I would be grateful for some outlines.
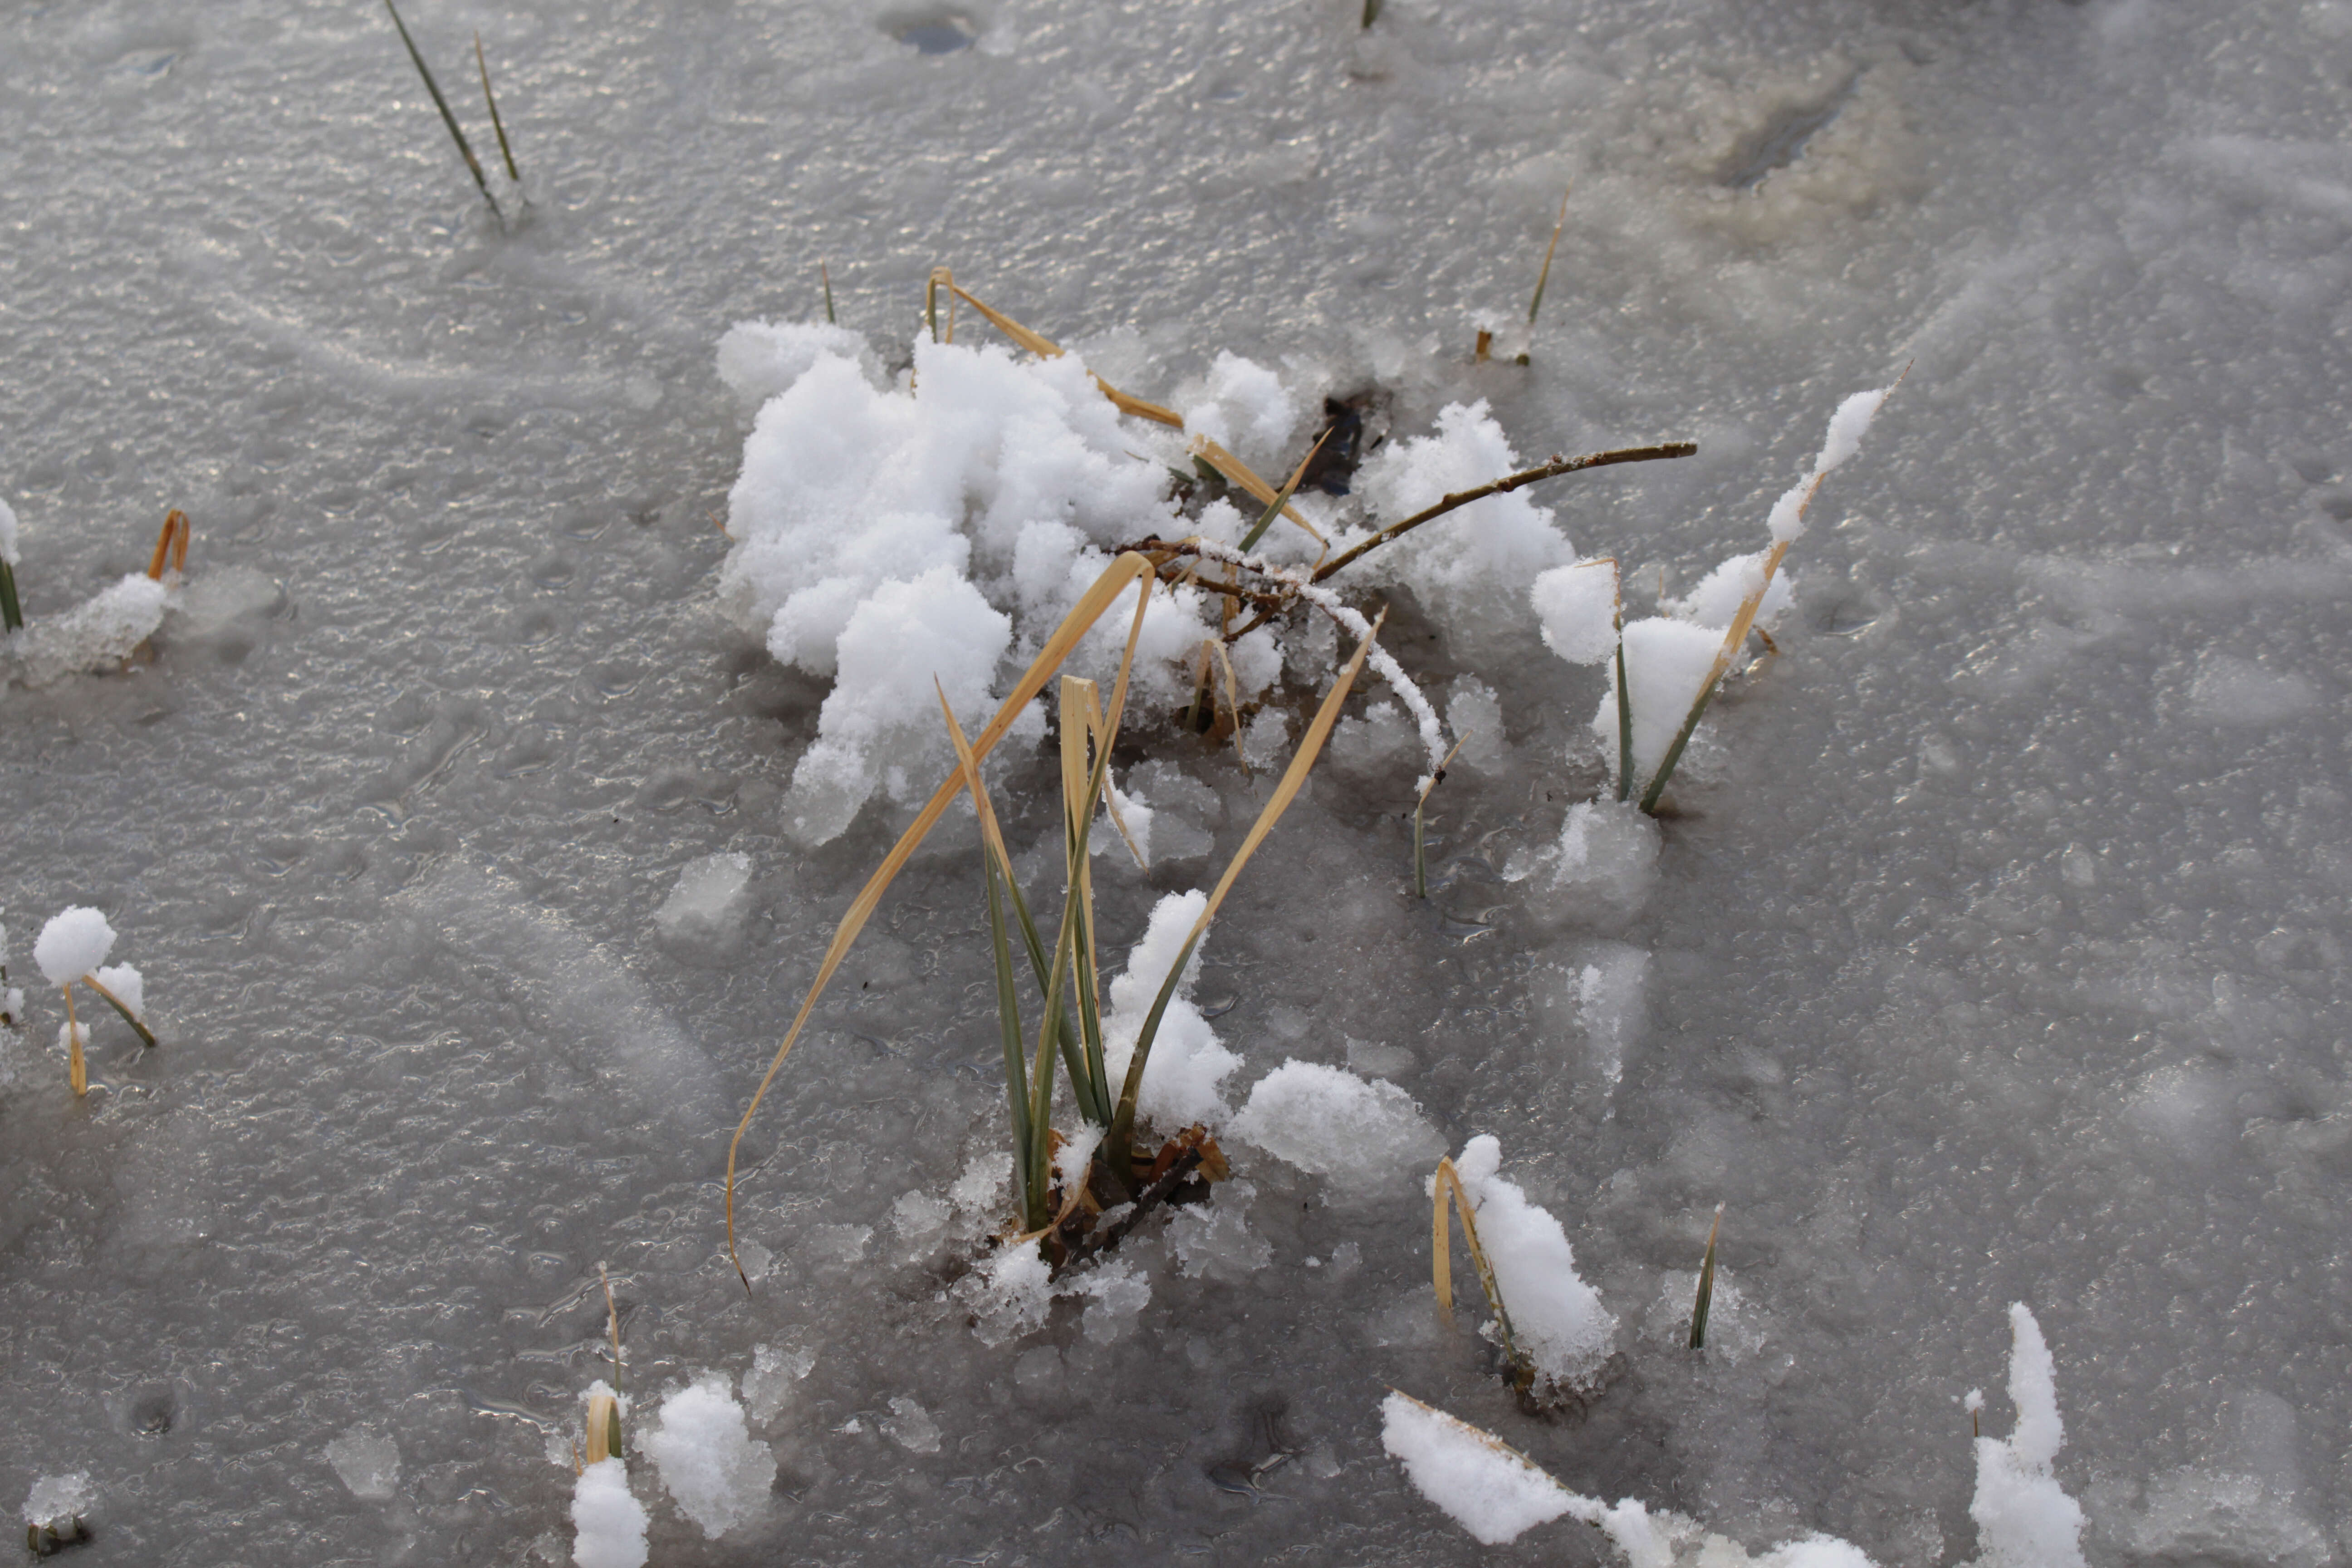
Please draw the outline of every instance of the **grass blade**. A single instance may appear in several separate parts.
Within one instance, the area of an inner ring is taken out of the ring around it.
[[[1502,1347],[1513,1372],[1515,1383],[1523,1389],[1533,1383],[1534,1363],[1519,1351],[1500,1289],[1477,1233],[1474,1211],[1451,1158],[1443,1158],[1433,1182],[1434,1259],[1433,1277],[1442,1322],[1450,1325],[1452,1310],[1451,1258],[1444,1215],[1449,1194],[1462,1224],[1464,1237],[1502,1340]]]
[[[830,285],[829,269],[825,262],[821,259],[820,264],[821,280],[825,309],[826,321],[829,325],[837,324],[833,294]]]
[[[71,984],[63,987],[68,1018],[68,1036],[69,1047],[69,1086],[78,1100],[86,1094],[88,1086],[86,1061],[81,1041],[81,1030],[77,1021]]]
[[[145,574],[152,580],[162,582],[168,565],[171,570],[184,572],[192,529],[185,513],[175,509],[169,511],[160,531]]]
[[[956,298],[973,306],[988,321],[1015,343],[1042,358],[1060,357],[1066,351],[1054,342],[996,310],[951,282],[948,285]],[[1180,429],[1183,427],[1183,418],[1171,411],[1119,391],[1097,375],[1092,377],[1098,390],[1123,413]]]
[[[823,957],[812,984],[730,1141],[725,1190],[729,1249],[748,1293],[750,1287],[736,1253],[734,1233],[734,1181],[741,1138],[824,992],[891,883],[965,786],[960,768],[940,785],[850,904]],[[1130,661],[1156,574],[1151,561],[1139,552],[1126,552],[1113,561],[1057,626],[971,746],[976,762],[986,757],[1106,612],[1131,589],[1138,592],[1137,610],[1127,645]],[[1123,676],[1118,696],[1123,704],[1126,682]]]
[[[1282,777],[1220,879],[1168,973],[1139,1031],[1109,1129],[1103,1142],[1105,1164],[1122,1185],[1129,1182],[1136,1108],[1142,1076],[1158,1029],[1194,950],[1249,859],[1300,792],[1376,639],[1385,615],[1384,610],[1328,693]]]
[[[519,185],[521,180],[495,100],[478,31],[475,35],[478,62],[486,100],[504,163],[511,180]]]
[[[415,67],[478,186],[493,211],[503,222],[503,215],[488,184],[484,171],[429,68],[391,0],[384,0],[385,5]]]
[[[1277,503],[1277,491],[1238,458],[1216,442],[1204,437],[1196,437],[1189,448],[1196,458],[1206,462],[1231,484],[1238,487],[1262,503],[1278,505],[1279,514],[1307,532],[1328,551],[1329,542],[1283,499]],[[1263,525],[1253,531],[1252,538],[1263,531]]]
[[[23,628],[24,622],[13,568],[4,560],[0,560],[0,631],[12,632]]]
[[[1573,182],[1564,193],[1559,218],[1539,272],[1538,279],[1528,313],[1528,320],[1530,329],[1536,324],[1539,309],[1548,283],[1549,274],[1565,224],[1565,218]],[[1527,356],[1519,356],[1520,363],[1526,363]]]
[[[1698,1277],[1688,1345],[1692,1351],[1704,1350],[1706,1323],[1712,1300],[1717,1258],[1717,1243],[1725,1206],[1719,1204],[1716,1210]]]
[[[79,981],[108,1004],[140,1036],[143,1047],[152,1048],[158,1044],[156,1037],[143,1022],[139,1018],[107,987],[95,979],[93,975],[84,974]]]
[[[1444,781],[1452,762],[1470,736],[1465,731],[1456,742],[1417,795],[1413,822],[1413,852],[1414,858],[1413,897],[1425,900],[1427,896],[1425,852],[1424,818],[1426,800],[1436,785]]]
[[[1278,493],[1270,500],[1265,511],[1239,543],[1238,549],[1244,552],[1253,551],[1277,516],[1289,510],[1289,502],[1315,458],[1333,432],[1327,428],[1294,470]]]

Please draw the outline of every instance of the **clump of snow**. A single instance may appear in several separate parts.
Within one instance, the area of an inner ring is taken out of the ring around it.
[[[2081,1568],[2084,1562],[2078,1542],[2084,1520],[2080,1506],[2063,1491],[2050,1469],[2064,1436],[2056,1403],[2053,1362],[2034,1316],[2021,1302],[2009,1308],[2013,1337],[2007,1389],[2017,1412],[2016,1426],[2009,1439],[1976,1438],[1977,1479],[1969,1511],[1979,1529],[1979,1568]]]
[[[161,626],[173,590],[141,573],[131,573],[65,614],[27,620],[26,626],[0,640],[0,654],[13,661],[18,678],[28,687],[41,687],[70,675],[94,669],[126,658]]]
[[[1683,598],[1664,603],[1662,606],[1671,616],[1720,631],[1729,628],[1745,601],[1761,589],[1762,596],[1752,624],[1769,631],[1793,604],[1793,575],[1785,569],[1776,572],[1768,585],[1764,576],[1766,552],[1731,556],[1716,567]]]
[[[1410,1094],[1391,1082],[1368,1080],[1340,1068],[1290,1058],[1258,1082],[1231,1126],[1233,1134],[1313,1173],[1346,1179],[1352,1188],[1374,1190],[1391,1185],[1414,1168],[1435,1163],[1445,1145]]]
[[[352,1426],[325,1447],[324,1457],[353,1497],[365,1500],[386,1500],[396,1495],[402,1460],[394,1439],[360,1424]]]
[[[1891,386],[1855,393],[1843,401],[1831,417],[1823,446],[1804,476],[1777,500],[1769,515],[1768,525],[1773,540],[1783,542],[1795,541],[1804,531],[1803,511],[1820,480],[1858,451],[1861,443],[1877,412],[1895,388]]]
[[[59,1476],[44,1476],[37,1479],[30,1490],[22,1510],[23,1520],[31,1529],[51,1528],[63,1531],[66,1527],[87,1514],[96,1496],[89,1471],[79,1471]]]
[[[47,922],[34,947],[35,963],[51,984],[62,987],[91,973],[105,961],[117,935],[100,910],[84,905],[68,908]]]
[[[1210,1278],[1235,1283],[1264,1268],[1273,1258],[1272,1246],[1247,1226],[1247,1210],[1256,1193],[1254,1184],[1242,1181],[1228,1181],[1218,1187],[1214,1202],[1179,1208],[1168,1227],[1169,1243],[1179,1260],[1181,1271],[1188,1278]]]
[[[1540,1384],[1562,1394],[1591,1386],[1612,1348],[1617,1324],[1594,1290],[1577,1274],[1572,1249],[1557,1217],[1528,1200],[1521,1187],[1497,1174],[1501,1158],[1499,1141],[1490,1134],[1471,1138],[1455,1164],[1520,1351],[1531,1361]]]
[[[99,967],[93,973],[95,981],[122,1005],[133,1017],[145,1022],[143,1008],[143,979],[140,971],[131,963]]]
[[[913,1453],[930,1454],[939,1452],[941,1446],[941,1433],[936,1419],[919,1403],[909,1396],[893,1396],[888,1403],[893,1415],[879,1421],[878,1426],[883,1435]]]
[[[1215,441],[1256,466],[1280,458],[1302,412],[1297,400],[1275,371],[1226,351],[1221,351],[1211,366],[1203,390],[1198,398],[1184,398],[1183,413],[1185,434]]]
[[[740,1381],[744,1406],[752,1420],[763,1422],[772,1420],[782,1408],[793,1384],[806,1377],[815,1365],[815,1352],[804,1347],[787,1347],[772,1343],[755,1347],[752,1365]]]
[[[0,500],[0,563],[12,568],[21,564],[17,516],[5,500]]]
[[[721,382],[745,400],[756,404],[780,395],[814,366],[819,358],[829,355],[853,363],[869,381],[879,379],[879,366],[864,337],[852,330],[825,322],[746,321],[738,322],[721,337],[717,353],[717,370]]]
[[[694,948],[721,950],[732,945],[740,934],[752,868],[748,853],[717,853],[694,860],[681,868],[673,889],[653,916],[657,933],[666,940]]]
[[[1544,643],[1559,658],[1572,664],[1595,665],[1610,660],[1618,643],[1619,588],[1615,563],[1604,561],[1572,563],[1546,570],[1536,577],[1529,591]]]
[[[1708,681],[1724,640],[1723,631],[1675,617],[1648,617],[1627,624],[1623,635],[1624,663],[1633,720],[1633,773],[1636,793],[1654,776],[1665,753]],[[1613,662],[1609,686],[1591,721],[1614,774],[1619,752],[1619,725]]]
[[[1447,515],[1442,523],[1414,530],[1362,560],[1369,579],[1412,587],[1432,616],[1451,633],[1472,634],[1504,605],[1520,603],[1529,583],[1547,570],[1571,563],[1575,552],[1554,524],[1552,514],[1523,489],[1480,499]],[[1370,513],[1384,526],[1423,510],[1451,494],[1479,487],[1521,468],[1520,458],[1483,399],[1473,405],[1450,404],[1440,411],[1433,435],[1387,443],[1358,469],[1357,481],[1368,499]]]
[[[580,1568],[642,1568],[648,1559],[646,1511],[630,1491],[625,1461],[613,1456],[584,1468],[576,1479],[571,1511],[576,1533],[572,1561]]]
[[[764,1503],[777,1476],[776,1459],[766,1445],[751,1438],[743,1412],[723,1375],[709,1373],[666,1400],[651,1426],[638,1438],[638,1447],[654,1462],[661,1482],[688,1518],[712,1541],[751,1519]]]
[[[1240,1058],[1224,1047],[1191,997],[1201,963],[1201,948],[1195,947],[1160,1024],[1143,1073],[1137,1101],[1139,1116],[1169,1130],[1199,1122],[1215,1128],[1228,1112],[1218,1086],[1240,1063]],[[1155,998],[1182,951],[1184,942],[1207,905],[1207,894],[1198,889],[1164,896],[1153,909],[1144,935],[1131,952],[1127,968],[1108,987],[1109,1012],[1105,1024],[1105,1059],[1112,1084],[1121,1084]]]
[[[1509,1542],[1532,1527],[1558,1518],[1585,1502],[1545,1472],[1483,1431],[1399,1394],[1391,1393],[1381,1405],[1383,1447],[1403,1464],[1415,1488],[1484,1545]]]
[[[1004,1247],[979,1260],[955,1286],[955,1295],[974,1319],[974,1332],[986,1345],[999,1346],[1043,1327],[1049,1313],[1054,1292],[1048,1266],[1034,1244]]]

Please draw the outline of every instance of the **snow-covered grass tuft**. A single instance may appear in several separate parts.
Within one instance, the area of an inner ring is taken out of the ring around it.
[[[1520,1186],[1498,1175],[1501,1155],[1498,1139],[1482,1134],[1471,1140],[1449,1170],[1468,1220],[1482,1241],[1491,1276],[1488,1290],[1498,1310],[1493,1333],[1511,1349],[1523,1386],[1538,1398],[1572,1398],[1591,1391],[1613,1349],[1617,1321],[1577,1272],[1573,1253],[1558,1218],[1528,1201]],[[1432,1178],[1432,1198],[1439,1197],[1438,1178]]]

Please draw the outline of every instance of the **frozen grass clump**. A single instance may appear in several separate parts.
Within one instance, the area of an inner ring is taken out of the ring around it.
[[[1500,1142],[1490,1134],[1471,1138],[1453,1169],[1467,1199],[1508,1321],[1507,1332],[1534,1376],[1536,1393],[1542,1396],[1570,1397],[1594,1387],[1613,1348],[1617,1324],[1595,1290],[1578,1275],[1571,1247],[1557,1217],[1528,1201],[1520,1186],[1499,1175]],[[1499,1342],[1507,1331],[1499,1321],[1488,1331]]]
[[[2014,1430],[2007,1440],[1979,1436],[1975,1441],[1978,1477],[1969,1510],[1979,1531],[1979,1568],[2082,1568],[2084,1560],[2078,1542],[2084,1521],[2080,1505],[2062,1489],[2050,1467],[2063,1443],[2063,1431],[2056,1403],[2053,1361],[2032,1313],[2021,1302],[2009,1308],[2013,1338],[2007,1389],[2017,1412]]]
[[[777,1475],[776,1460],[769,1448],[751,1436],[743,1411],[723,1376],[709,1373],[665,1401],[653,1422],[638,1439],[638,1447],[653,1462],[663,1486],[708,1539],[716,1539],[754,1517],[766,1500]]]
[[[1393,1187],[1413,1169],[1432,1163],[1444,1152],[1444,1144],[1409,1093],[1386,1081],[1368,1081],[1343,1068],[1290,1058],[1258,1082],[1230,1127],[1233,1134],[1313,1173],[1341,1180],[1350,1191],[1371,1192]]]
[[[646,1511],[630,1490],[625,1460],[614,1455],[584,1466],[576,1479],[571,1510],[575,1531],[573,1562],[580,1568],[643,1568],[648,1560]]]

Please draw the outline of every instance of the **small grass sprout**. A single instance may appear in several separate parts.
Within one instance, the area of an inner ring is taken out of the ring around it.
[[[1706,1327],[1714,1289],[1717,1241],[1725,1206],[1719,1203],[1716,1208],[1698,1275],[1687,1347],[1694,1351],[1704,1351]]]
[[[825,310],[825,318],[828,325],[837,324],[835,304],[829,276],[829,268],[822,258],[820,264],[821,285]]]
[[[17,537],[17,519],[12,508],[4,500],[0,500],[0,637],[22,629],[24,622],[14,568],[21,558]]]
[[[503,215],[482,166],[437,83],[428,65],[391,0],[383,1],[415,67],[421,78],[465,163],[491,210],[503,223]]]
[[[1528,321],[1530,336],[1536,324],[1558,246],[1563,232],[1570,197],[1572,193],[1572,182],[1563,194],[1559,215],[1549,244],[1528,312]],[[1516,363],[1524,367],[1530,363],[1530,353],[1524,350],[1516,356]],[[1482,331],[1480,359],[1484,361],[1491,335]]]

